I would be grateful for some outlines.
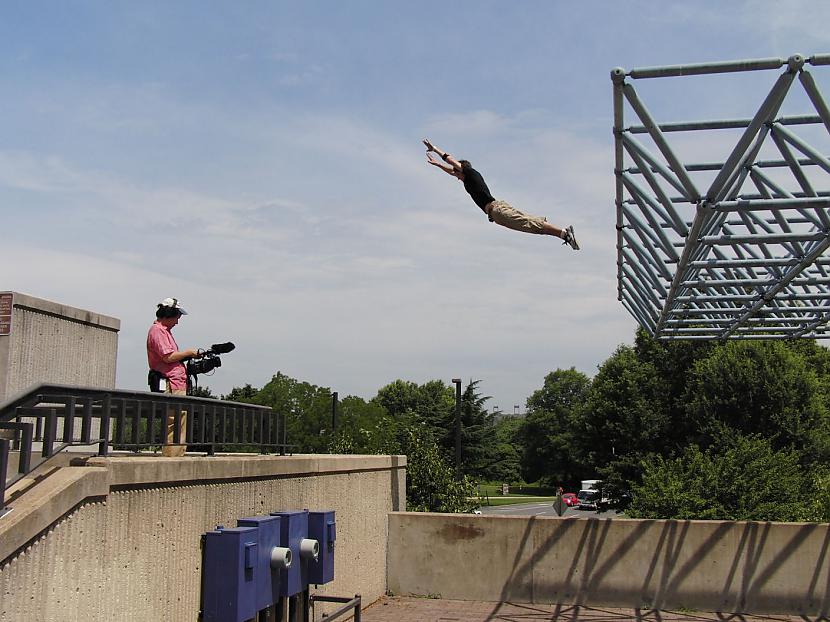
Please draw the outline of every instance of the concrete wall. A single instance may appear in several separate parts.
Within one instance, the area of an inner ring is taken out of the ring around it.
[[[140,457],[91,458],[82,466],[63,468],[9,504],[15,509],[0,520],[0,580],[0,621],[34,620],[189,621],[197,620],[201,572],[200,535],[218,525],[235,526],[237,519],[279,510],[304,508],[336,511],[337,533],[335,580],[318,591],[347,597],[359,592],[368,605],[386,592],[387,512],[405,508],[405,456],[308,456],[276,457],[251,455],[177,458]]]
[[[120,323],[118,319],[52,302],[16,292],[0,292],[0,296],[11,294],[13,302],[11,312],[11,329],[8,335],[0,334],[0,402],[17,394],[32,385],[43,382],[105,388],[113,388],[115,384],[117,345]]]
[[[685,608],[710,611],[827,615],[830,610],[830,524],[764,523],[527,517],[394,513],[389,516],[389,591],[398,595],[437,595],[450,599],[572,604],[646,608]]]

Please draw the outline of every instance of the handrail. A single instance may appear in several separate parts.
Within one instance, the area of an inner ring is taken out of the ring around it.
[[[353,614],[353,618],[354,622],[360,622],[361,618],[361,595],[357,594],[352,598],[346,597],[330,596],[319,594],[313,594],[308,598],[311,605],[315,602],[341,603],[343,605],[332,612],[322,614],[322,620],[327,622],[335,620],[348,614]]]
[[[6,489],[67,447],[98,445],[97,455],[108,456],[110,448],[138,451],[162,446],[166,439],[166,419],[169,411],[177,421],[174,434],[174,443],[195,447],[211,456],[219,449],[235,446],[256,447],[260,453],[279,452],[282,456],[290,446],[286,444],[285,416],[267,406],[207,398],[138,391],[40,383],[0,403],[0,429],[13,432],[14,449],[21,450],[17,475],[7,480],[8,457],[12,448],[9,442],[0,442],[0,517],[4,514]],[[33,466],[30,460],[33,444],[36,440],[42,443],[42,462]],[[184,438],[180,437],[179,424],[183,411],[189,419]],[[93,421],[99,421],[98,431],[93,439]]]

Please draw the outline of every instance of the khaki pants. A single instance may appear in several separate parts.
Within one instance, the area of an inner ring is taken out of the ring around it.
[[[490,203],[486,206],[485,210],[490,220],[504,227],[519,231],[536,234],[544,234],[544,224],[547,218],[526,213],[516,209],[504,201],[497,200]]]
[[[185,455],[186,451],[186,445],[182,444],[174,445],[175,417],[175,408],[169,408],[167,412],[166,423],[166,442],[162,449],[162,456],[167,457],[180,457]],[[187,412],[182,409],[180,418],[181,424],[180,437],[180,441],[184,442],[186,437],[187,425]],[[166,393],[176,395],[186,395],[186,390],[171,390],[168,382]]]

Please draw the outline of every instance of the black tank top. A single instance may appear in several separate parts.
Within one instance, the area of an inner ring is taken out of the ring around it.
[[[462,169],[464,176],[463,182],[465,190],[469,193],[475,203],[484,211],[487,204],[495,200],[491,194],[481,174],[470,166],[464,166]]]

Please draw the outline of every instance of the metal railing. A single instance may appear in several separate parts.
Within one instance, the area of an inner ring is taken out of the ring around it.
[[[233,449],[285,455],[287,449],[285,416],[265,406],[205,398],[123,390],[113,390],[52,384],[40,384],[0,404],[0,431],[11,431],[10,438],[0,439],[0,517],[4,514],[6,490],[37,467],[70,446],[98,446],[92,452],[106,457],[111,449],[137,452],[160,447],[165,443],[168,411],[175,419],[173,442],[212,455],[217,451]],[[17,472],[13,477],[8,477],[9,455],[14,450],[20,451]],[[40,461],[33,465],[34,443],[40,443]],[[182,412],[187,418],[185,437],[180,438]]]
[[[361,622],[361,598],[360,594],[356,594],[353,598],[345,597],[329,596],[318,594],[314,594],[310,596],[310,600],[312,607],[315,602],[340,603],[342,606],[329,613],[322,614],[322,620],[328,622],[333,621],[348,615],[353,616],[354,622]],[[307,617],[305,622],[311,619]]]

